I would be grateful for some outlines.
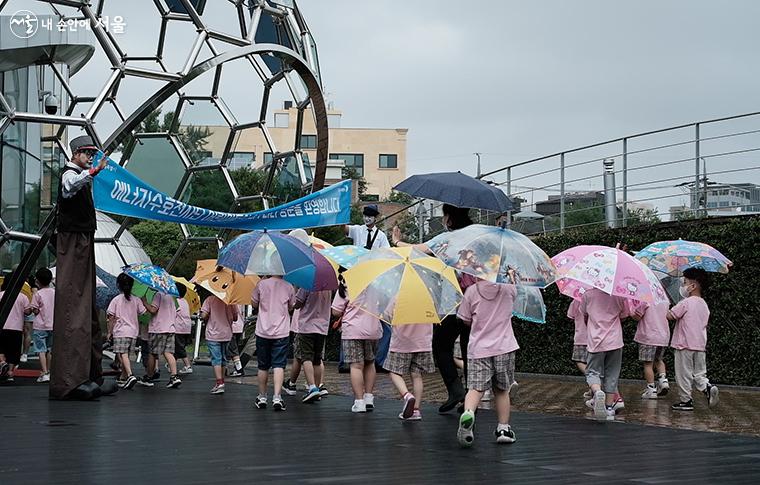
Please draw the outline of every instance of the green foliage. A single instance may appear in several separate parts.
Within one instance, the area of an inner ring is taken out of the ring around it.
[[[359,175],[358,171],[353,167],[344,167],[342,170],[342,175],[343,179],[357,180],[357,191],[360,200],[365,194],[367,189],[367,183],[363,176]]]
[[[635,208],[637,209],[629,209],[628,212],[627,225],[649,224],[654,224],[662,222],[659,216],[657,209]]]
[[[138,240],[150,258],[153,263],[163,267],[167,265],[178,248],[183,238],[179,225],[171,223],[149,220],[143,220],[130,227],[129,232]]]
[[[537,237],[533,240],[551,256],[580,244],[597,244],[613,246],[620,241],[636,251],[653,242],[680,238],[711,244],[735,263],[728,275],[712,275],[712,287],[705,297],[711,311],[707,350],[708,372],[711,382],[752,386],[760,386],[760,364],[757,348],[760,343],[760,286],[755,281],[760,262],[760,217],[732,218],[646,225],[610,230],[591,230],[585,228]],[[571,358],[574,323],[565,316],[570,299],[558,293],[556,286],[552,285],[543,293],[547,309],[547,325],[538,325],[515,320],[515,329],[521,348],[516,362],[519,372],[578,375]],[[628,321],[624,323],[625,341],[622,378],[642,379],[642,371],[633,337],[636,327],[635,322]],[[672,349],[666,352],[670,376],[673,372]]]

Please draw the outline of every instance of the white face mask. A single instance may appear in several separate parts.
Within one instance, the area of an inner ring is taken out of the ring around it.
[[[376,217],[372,216],[364,216],[364,221],[365,225],[369,226],[375,223],[376,219]]]
[[[690,295],[690,290],[685,286],[680,286],[679,288],[679,292],[682,297],[684,298],[688,298]]]

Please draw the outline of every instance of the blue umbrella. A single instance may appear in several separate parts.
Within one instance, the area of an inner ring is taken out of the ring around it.
[[[369,250],[363,247],[352,245],[342,245],[319,250],[321,254],[339,265],[349,269],[357,263],[359,258],[369,253]]]
[[[144,263],[138,263],[123,267],[125,273],[146,286],[160,292],[176,297],[180,296],[174,280],[166,270],[156,265]]]
[[[96,265],[96,276],[102,281],[105,286],[96,285],[96,308],[106,310],[111,300],[120,293],[116,283],[117,278]]]
[[[444,172],[440,173],[413,175],[393,188],[398,191],[405,193],[414,197],[430,199],[446,203],[457,207],[466,208],[484,209],[499,212],[505,212],[513,209],[513,204],[504,192],[498,188],[483,181],[459,172]]]

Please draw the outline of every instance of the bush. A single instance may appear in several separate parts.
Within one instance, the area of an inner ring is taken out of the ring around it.
[[[750,386],[760,386],[760,290],[755,275],[760,267],[760,217],[737,217],[646,225],[618,229],[570,230],[564,233],[537,237],[534,241],[551,256],[566,249],[583,244],[597,244],[613,246],[618,242],[626,243],[629,248],[638,250],[655,241],[681,239],[704,242],[716,248],[735,263],[728,275],[712,275],[712,287],[705,297],[711,311],[707,350],[708,374],[711,382]],[[515,332],[521,347],[516,362],[518,372],[579,375],[570,358],[573,342],[574,324],[565,316],[570,299],[560,294],[553,285],[543,293],[547,309],[547,324],[539,325],[515,320]],[[633,320],[624,322],[625,344],[621,377],[638,379],[642,378],[642,369],[638,359],[637,345],[633,341],[636,324]],[[673,353],[669,349],[666,360],[671,377],[673,372]]]

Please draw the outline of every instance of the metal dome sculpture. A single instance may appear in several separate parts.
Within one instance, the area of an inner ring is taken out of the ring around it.
[[[53,142],[68,160],[68,131],[79,129],[92,137],[104,151],[128,169],[153,164],[169,164],[162,181],[168,192],[178,198],[183,197],[194,178],[203,173],[215,173],[224,179],[234,211],[244,203],[259,199],[263,208],[269,208],[278,177],[282,175],[300,182],[300,191],[316,191],[324,185],[328,154],[328,126],[316,45],[304,19],[294,0],[141,0],[145,5],[135,18],[121,17],[125,24],[140,25],[139,37],[134,44],[123,40],[102,20],[126,3],[113,0],[37,0],[37,5],[50,11],[54,28],[57,22],[77,22],[94,33],[95,54],[105,58],[110,73],[100,73],[105,80],[97,92],[82,92],[56,70],[53,55],[47,60],[67,96],[65,113],[54,115],[38,112],[16,110],[0,92],[0,135],[12,125],[37,124],[51,127],[42,141]],[[188,109],[203,103],[215,110],[228,128],[226,147],[221,159],[208,163],[189,153],[180,136]],[[235,183],[228,167],[240,133],[250,129],[261,130],[273,159],[265,169],[263,189],[246,196]],[[44,250],[54,229],[55,210],[51,211],[36,233],[15,230],[0,219],[0,246],[13,241],[28,245],[15,272],[10,294],[16,294],[22,283],[21,276],[29,273]],[[271,95],[276,89],[288,94],[298,111],[295,135],[291,146],[276,146],[267,126]],[[317,155],[313,172],[301,151],[301,135],[306,114],[314,117],[317,139]],[[173,109],[173,117],[164,132],[146,133],[145,121],[163,107]],[[187,245],[196,242],[219,244],[220,235],[199,236],[182,224],[184,240],[171,263],[176,260]],[[155,48],[149,54],[140,53],[147,37],[143,30],[152,21],[158,26]],[[232,81],[246,86],[246,95],[224,100],[223,87],[234,74]],[[130,92],[127,85],[134,80],[150,81],[152,88],[141,87]],[[126,220],[112,238],[96,242],[115,244],[127,226]],[[7,15],[13,13],[6,2],[0,2],[0,13]],[[258,86],[261,96],[253,96],[249,87]],[[169,52],[168,45],[183,53],[178,57]],[[135,108],[127,108],[123,98],[129,98]],[[150,156],[150,152],[165,154],[160,160]],[[31,9],[31,2],[24,2],[25,9]],[[7,312],[4,304],[0,316]]]

